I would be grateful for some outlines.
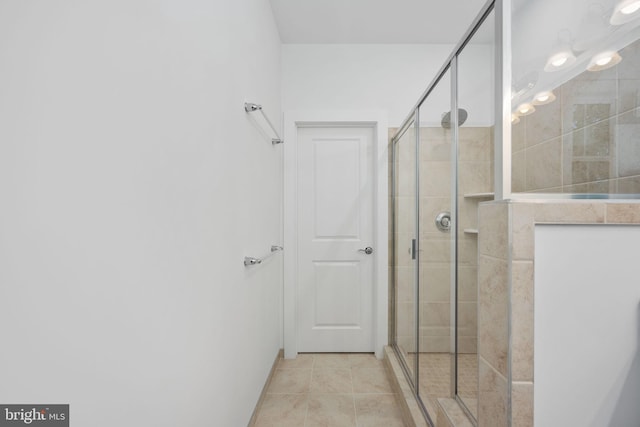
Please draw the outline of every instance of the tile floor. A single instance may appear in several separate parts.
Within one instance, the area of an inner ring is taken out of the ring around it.
[[[371,354],[300,354],[294,360],[280,359],[262,404],[257,414],[255,427],[404,427],[399,407],[382,363]]]
[[[421,353],[419,362],[420,378],[420,392],[429,413],[435,416],[435,403],[437,398],[443,398],[451,397],[450,391],[451,383],[451,355],[447,353]],[[477,354],[460,354],[458,360],[459,388],[458,393],[474,416],[477,416],[478,363]],[[411,353],[405,355],[407,362],[413,364],[415,355]]]

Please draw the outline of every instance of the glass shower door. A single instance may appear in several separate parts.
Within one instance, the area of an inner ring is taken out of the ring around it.
[[[401,353],[404,366],[415,385],[415,381],[417,358],[417,277],[416,242],[417,237],[416,188],[416,134],[413,121],[406,126],[404,133],[400,134],[393,142],[393,160],[394,164],[393,189],[394,199],[393,210],[393,256],[395,326],[394,338],[397,350]]]
[[[453,338],[453,324],[452,289],[455,260],[454,245],[455,198],[452,178],[455,174],[455,158],[453,139],[456,116],[451,111],[451,70],[447,70],[418,108],[419,124],[419,177],[418,181],[419,225],[419,335],[418,394],[433,419],[437,411],[437,398],[452,398],[452,355],[455,349]]]

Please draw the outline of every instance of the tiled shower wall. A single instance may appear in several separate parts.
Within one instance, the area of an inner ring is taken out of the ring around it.
[[[450,291],[451,259],[451,235],[438,230],[434,224],[437,213],[451,210],[451,131],[442,128],[424,127],[420,131],[420,246],[421,250],[420,277],[420,349],[424,352],[450,352],[450,335],[451,295]],[[459,245],[458,250],[459,282],[459,335],[458,348],[461,353],[475,353],[477,346],[477,235],[469,231],[477,228],[477,213],[479,198],[463,197],[472,193],[483,193],[491,191],[493,157],[492,128],[462,127],[459,133]],[[415,201],[411,184],[405,183],[399,190],[399,200],[395,202],[399,211],[396,237],[400,245],[396,268],[398,281],[397,304],[397,341],[408,352],[414,351],[413,334],[415,306],[412,287],[413,283],[413,270],[409,266],[411,261],[405,256],[410,244],[411,222],[415,218],[409,214]],[[410,178],[406,171],[416,167],[410,150],[404,149],[397,160],[399,168]],[[413,134],[404,136],[413,148]]]
[[[640,203],[609,202],[580,200],[564,200],[559,202],[502,201],[482,204],[479,210],[479,263],[478,270],[479,292],[479,379],[478,426],[483,427],[533,427],[534,387],[534,297],[535,293],[534,258],[534,230],[536,224],[640,224]]]
[[[598,72],[586,71],[554,90],[557,99],[550,104],[538,106],[533,114],[521,118],[521,122],[512,126],[512,192],[595,193],[640,193],[640,72],[640,40],[619,51],[623,59],[616,67]]]

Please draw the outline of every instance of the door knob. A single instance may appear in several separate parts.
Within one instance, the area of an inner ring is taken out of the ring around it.
[[[358,249],[359,252],[363,252],[368,255],[372,254],[373,252],[373,248],[371,247],[367,247],[363,249]]]

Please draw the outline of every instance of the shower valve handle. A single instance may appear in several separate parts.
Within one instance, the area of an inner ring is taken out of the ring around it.
[[[435,218],[435,223],[438,229],[443,232],[447,232],[450,230],[451,226],[451,214],[448,212],[442,212]]]

